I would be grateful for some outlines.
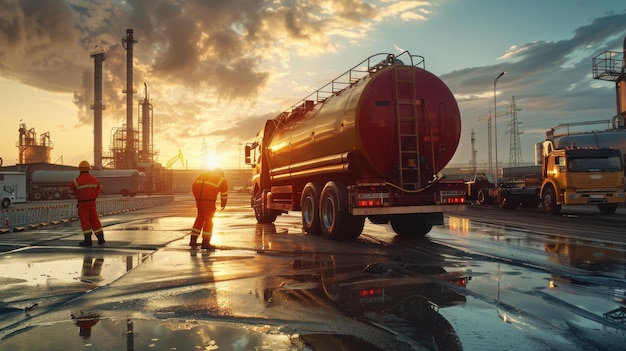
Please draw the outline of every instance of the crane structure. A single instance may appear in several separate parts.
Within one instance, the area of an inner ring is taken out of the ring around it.
[[[182,167],[185,168],[185,162],[183,154],[181,150],[182,149],[179,149],[178,154],[170,159],[166,164],[166,169],[171,169],[171,168],[176,162],[180,160]]]

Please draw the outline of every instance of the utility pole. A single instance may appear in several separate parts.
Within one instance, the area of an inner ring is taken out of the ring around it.
[[[509,124],[509,129],[506,133],[510,133],[510,145],[509,166],[516,166],[520,165],[523,161],[522,156],[522,150],[521,146],[520,135],[524,132],[519,132],[518,125],[522,123],[518,121],[517,116],[517,111],[522,110],[517,108],[514,95],[511,104],[509,107],[509,112],[511,116],[511,120]]]
[[[476,155],[477,153],[475,147],[475,133],[473,128],[471,131],[471,164],[470,162],[471,167],[471,171],[472,173],[476,173],[476,166],[477,168],[476,161]]]

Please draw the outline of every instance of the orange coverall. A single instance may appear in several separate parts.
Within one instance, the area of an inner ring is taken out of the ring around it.
[[[97,236],[103,232],[97,211],[96,204],[96,198],[100,195],[101,186],[99,180],[87,172],[82,172],[70,185],[70,191],[74,193],[76,198],[78,201],[78,215],[83,233],[85,235],[91,235],[92,231]]]
[[[217,194],[220,193],[220,200],[222,209],[226,206],[228,195],[228,187],[227,182],[221,170],[211,170],[200,174],[195,180],[192,186],[192,191],[196,200],[197,214],[192,230],[191,235],[198,237],[202,232],[202,237],[203,241],[210,241],[212,235],[213,225],[213,219],[216,209]]]

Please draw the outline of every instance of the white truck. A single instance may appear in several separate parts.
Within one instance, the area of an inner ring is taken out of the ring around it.
[[[13,203],[26,202],[26,173],[20,172],[0,172],[0,199],[2,208],[7,208]]]

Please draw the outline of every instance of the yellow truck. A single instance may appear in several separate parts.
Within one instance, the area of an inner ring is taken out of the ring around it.
[[[562,205],[596,204],[602,213],[614,213],[619,204],[626,202],[624,194],[624,174],[622,156],[617,144],[623,137],[623,132],[618,132],[611,130],[575,131],[573,127],[584,125],[589,123],[573,123],[555,126],[546,133],[546,139],[541,145],[542,173],[543,181],[540,194],[543,207],[548,214],[559,214]]]

